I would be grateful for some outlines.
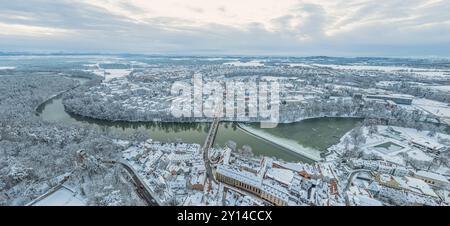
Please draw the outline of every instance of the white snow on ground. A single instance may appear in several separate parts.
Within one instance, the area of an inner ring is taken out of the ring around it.
[[[129,146],[130,142],[125,140],[113,140],[114,143],[123,147],[125,147]]]
[[[103,77],[104,75],[104,71],[99,69],[87,69],[89,70],[84,70],[82,71],[90,72],[98,76],[99,76]]]
[[[399,67],[391,66],[383,66],[363,65],[345,65],[325,64],[313,64],[314,66],[323,67],[329,67],[334,69],[338,69],[357,70],[376,70],[390,72],[402,70],[408,70],[412,68]]]
[[[108,81],[115,78],[124,77],[130,74],[131,70],[129,69],[105,69],[105,81]]]
[[[381,206],[384,204],[378,200],[368,197],[370,196],[364,195],[357,195],[353,197],[354,199],[353,201],[356,205],[361,206]]]
[[[262,75],[261,80],[267,81],[271,81],[286,80],[291,78],[288,77],[284,77],[268,76],[263,76]]]
[[[115,78],[125,77],[131,73],[131,70],[129,69],[91,69],[87,70],[84,71],[86,71],[94,73],[96,75],[103,77],[105,77],[105,81],[109,81]]]
[[[392,127],[397,131],[402,132],[402,136],[406,138],[408,142],[411,141],[415,141],[413,142],[419,143],[432,147],[438,148],[445,146],[444,144],[440,143],[439,139],[450,139],[450,135],[439,133],[437,133],[437,135],[432,137],[428,136],[429,131],[419,131],[415,129],[411,128],[397,127]]]
[[[236,58],[230,58],[214,57],[208,57],[210,58],[205,58],[203,59],[209,61],[213,61],[228,60],[239,60]]]
[[[450,86],[425,86],[428,88],[441,91],[446,92],[450,92]]]
[[[16,67],[2,66],[0,66],[0,70],[12,70],[16,68]]]
[[[439,117],[450,118],[450,107],[448,104],[441,102],[421,98],[419,99],[414,99],[412,103],[413,105],[418,107],[426,111]]]
[[[71,191],[65,187],[60,188],[60,189],[41,200],[34,204],[36,206],[84,206],[86,205],[83,200]]]
[[[380,81],[376,83],[376,86],[385,87],[386,87],[393,85],[398,84],[401,82],[397,81]]]
[[[290,184],[294,176],[294,172],[290,170],[286,169],[276,168],[270,168],[266,174],[267,177],[272,178],[285,184]]]
[[[284,138],[278,137],[268,133],[261,130],[255,129],[245,125],[241,124],[240,123],[240,127],[245,131],[255,136],[262,138],[289,150],[299,154],[315,161],[319,161],[323,158],[320,157],[320,151],[310,148],[305,147],[296,142],[296,141]]]
[[[313,67],[312,65],[301,63],[289,63],[288,66],[291,67],[305,67],[309,68]]]
[[[450,77],[450,74],[448,72],[440,71],[436,70],[438,71],[414,71],[412,72],[426,77]]]
[[[102,77],[105,77],[105,81],[108,81],[115,78],[124,77],[130,74],[132,70],[133,69],[106,69],[101,67],[100,64],[110,64],[117,63],[117,61],[103,60],[96,63],[84,64],[83,66],[89,67],[90,68],[84,71],[86,71],[90,72]],[[133,65],[144,66],[149,65],[147,64],[135,61],[132,61]]]
[[[334,69],[355,70],[375,70],[387,72],[414,73],[418,75],[424,76],[427,77],[450,77],[449,73],[445,71],[435,69],[415,68],[402,67],[394,66],[384,66],[362,65],[343,65],[323,64],[312,64],[312,65],[320,67],[329,67]]]
[[[431,138],[429,135],[429,131],[419,131],[413,128],[409,128],[390,126],[393,130],[400,133],[400,135],[394,135],[388,132],[388,126],[378,126],[378,132],[370,136],[366,127],[364,127],[363,132],[366,138],[366,142],[362,146],[362,150],[366,153],[372,153],[382,157],[384,160],[402,165],[405,165],[404,158],[399,154],[406,153],[411,158],[423,161],[432,160],[432,158],[423,151],[410,145],[411,141],[422,143],[432,146],[437,147],[445,145],[439,143],[439,139],[450,139],[450,135],[439,133]],[[328,148],[342,154],[343,150],[345,150],[345,138],[349,137],[350,131],[341,138],[340,143]],[[404,148],[395,148],[390,151],[387,149],[383,151],[374,147],[387,142],[391,142]],[[331,160],[336,157],[334,155],[327,156],[327,160]],[[354,145],[349,145],[350,150]]]
[[[408,152],[407,151],[407,155],[411,158],[421,161],[432,161],[433,159],[433,158],[429,156],[422,151],[418,149],[415,149]]]
[[[224,65],[239,66],[264,66],[264,64],[259,61],[255,60],[251,60],[253,61],[245,62],[238,61],[228,62],[224,63]]]
[[[396,131],[401,133],[401,137],[405,138],[407,140],[400,142],[404,145],[408,145],[408,142],[415,141],[413,142],[425,143],[428,145],[436,147],[444,145],[439,143],[439,139],[450,139],[450,135],[439,133],[438,132],[436,136],[429,136],[429,131],[419,131],[415,129],[411,128],[399,127],[392,126],[391,128],[392,128]],[[378,126],[378,130],[381,131],[385,131],[389,127],[385,126]],[[415,155],[420,155],[420,153],[416,152]]]
[[[130,63],[134,66],[143,66],[141,67],[149,66],[149,64],[147,63],[142,62],[138,61],[130,61]]]

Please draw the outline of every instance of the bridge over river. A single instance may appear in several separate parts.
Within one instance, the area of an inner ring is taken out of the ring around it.
[[[210,181],[216,181],[212,172],[211,163],[209,157],[209,151],[212,147],[214,143],[216,137],[220,122],[220,117],[215,117],[211,125],[208,133],[206,137],[206,139],[202,148],[205,165],[207,172],[207,177],[208,177]]]

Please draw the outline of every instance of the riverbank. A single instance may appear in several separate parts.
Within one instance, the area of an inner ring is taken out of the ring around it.
[[[60,97],[46,103],[40,117],[46,121],[58,122],[83,126],[88,126],[103,132],[128,136],[133,134],[138,131],[145,133],[155,141],[168,142],[174,142],[181,141],[189,143],[203,143],[206,137],[207,130],[209,127],[209,123],[176,123],[154,122],[139,123],[129,122],[115,122],[102,120],[98,120],[87,117],[80,117],[76,115],[70,114],[65,110]],[[224,122],[220,126],[214,145],[225,146],[227,142],[232,141],[236,143],[238,148],[248,144],[252,149],[253,153],[258,156],[269,156],[291,162],[312,162],[314,161],[297,154],[282,147],[261,139],[246,132],[238,128],[237,124]]]
[[[301,145],[294,141],[288,139],[277,137],[263,131],[257,130],[248,126],[247,126],[242,123],[238,123],[238,127],[243,131],[251,135],[270,143],[277,145],[295,153],[317,162],[317,161],[321,161],[322,159],[320,155],[320,151],[310,148],[305,147]]]
[[[63,94],[68,92],[79,87],[85,83],[86,82],[90,80],[89,78],[79,77],[67,77],[69,78],[79,82],[78,83],[78,84],[66,90],[64,90],[56,94],[52,95],[43,101],[34,108],[34,112],[37,114],[40,114],[45,106],[48,102],[53,100],[53,99],[61,97]]]
[[[123,123],[153,123],[157,122],[166,123],[210,123],[215,119],[212,117],[175,117],[164,111],[161,113],[167,113],[164,117],[159,116],[161,115],[155,116],[150,119],[133,119],[111,118],[101,117],[103,116],[90,113],[88,114],[84,112],[77,111],[68,105],[63,101],[63,103],[66,112],[80,117],[103,121]],[[289,124],[311,119],[326,118],[345,118],[362,119],[365,117],[348,114],[337,115],[333,114],[319,114],[319,115],[307,117],[300,117],[293,120],[283,120],[276,123],[279,124]],[[219,121],[223,122],[238,123],[261,123],[266,122],[262,119],[254,118],[228,118],[224,117]]]
[[[192,143],[199,143],[203,142],[206,135],[205,128],[209,120],[198,118],[196,122],[187,120],[167,122],[160,120],[154,119],[150,122],[128,121],[115,121],[100,119],[96,119],[96,117],[82,116],[72,112],[63,106],[62,99],[63,92],[53,96],[43,103],[43,112],[39,112],[40,116],[49,121],[60,121],[62,122],[93,126],[103,132],[123,134],[129,135],[137,131],[145,131],[152,139],[160,141],[179,140]],[[301,162],[312,162],[321,160],[320,154],[329,143],[332,139],[326,136],[316,142],[311,145],[310,139],[302,134],[288,133],[302,138],[301,139],[274,135],[270,136],[270,134],[259,136],[250,131],[245,130],[239,127],[238,123],[230,120],[230,123],[236,123],[234,128],[225,119],[219,130],[219,134],[215,144],[220,145],[224,145],[229,141],[235,141],[238,146],[248,145],[251,146],[255,155],[269,156],[278,158],[286,161]],[[311,117],[309,118],[297,118],[299,122],[309,119],[320,118],[318,128],[324,128],[324,124],[328,125],[327,117]],[[313,129],[316,133],[321,133],[323,129],[316,130],[314,126],[318,122],[314,122]],[[311,124],[307,123],[306,128],[310,128],[301,130],[310,131]],[[280,125],[289,126],[293,122],[285,122]],[[291,130],[298,131],[297,126],[294,126]],[[326,127],[325,130],[334,129]],[[317,146],[318,142],[322,145]],[[246,123],[249,121],[242,121]]]

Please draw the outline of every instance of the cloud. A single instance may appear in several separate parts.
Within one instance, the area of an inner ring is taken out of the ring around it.
[[[28,36],[32,37],[55,36],[66,35],[71,32],[70,31],[49,27],[45,27],[33,26],[18,24],[9,24],[1,23],[0,21],[0,35],[15,36]]]
[[[450,46],[450,2],[445,0],[379,0],[375,1],[363,0],[229,0],[225,1],[193,0],[189,1],[177,0],[155,1],[147,0],[16,0],[2,3],[0,10],[0,50],[9,51],[43,50],[52,51],[105,52],[173,53],[186,54],[194,53],[243,54],[329,55],[450,55],[445,49]]]

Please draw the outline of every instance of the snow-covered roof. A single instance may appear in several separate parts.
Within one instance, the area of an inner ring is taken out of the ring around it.
[[[202,193],[198,192],[197,192],[192,195],[188,196],[184,202],[184,205],[191,206],[193,206],[202,205],[203,195]]]
[[[80,197],[67,188],[65,187],[61,187],[61,188],[35,203],[34,206],[85,206],[86,204]]]
[[[247,184],[256,187],[260,187],[261,185],[261,179],[258,177],[253,173],[247,171],[241,170],[238,169],[238,168],[225,165],[219,165],[217,168],[216,172],[225,176],[229,177]]]
[[[278,198],[286,202],[290,201],[289,200],[289,193],[288,189],[284,187],[280,184],[277,182],[273,180],[264,180],[263,183],[262,190],[266,193]]]
[[[285,162],[275,161],[274,163],[284,168],[297,172],[305,171],[311,174],[314,172],[315,172],[315,170],[312,165],[305,164],[299,163]]]
[[[290,170],[286,169],[274,168],[272,168],[267,171],[266,176],[273,179],[278,181],[287,185],[291,185],[290,184],[294,176],[294,172]]]
[[[442,175],[427,171],[417,171],[415,174],[421,177],[423,177],[435,180],[436,181],[444,182],[448,183],[448,181],[446,177],[442,176]]]
[[[386,183],[392,180],[392,177],[390,175],[386,174],[381,174],[380,177],[379,176],[381,182]]]
[[[124,158],[130,160],[128,159],[134,158],[140,154],[142,153],[142,149],[137,148],[139,147],[133,146],[129,148],[123,152],[123,156]]]
[[[431,139],[427,139],[422,137],[417,137],[419,136],[412,138],[411,141],[412,142],[419,145],[429,148],[439,150],[445,148],[445,146]]]
[[[410,177],[405,177],[407,185],[411,188],[419,189],[422,193],[429,196],[438,197],[435,192],[431,189],[429,185],[423,181],[419,179]]]
[[[360,206],[380,206],[384,205],[380,201],[369,197],[364,195],[356,195],[354,198],[355,203]]]
[[[422,151],[418,149],[412,149],[412,150],[407,152],[407,155],[411,158],[421,161],[432,161],[433,159],[433,158],[429,156],[425,153]]]
[[[206,177],[206,173],[202,173],[194,175],[191,178],[190,183],[194,185],[195,184],[203,184],[205,181]]]

